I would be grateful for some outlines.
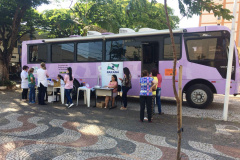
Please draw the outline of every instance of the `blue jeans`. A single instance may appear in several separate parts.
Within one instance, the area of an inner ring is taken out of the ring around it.
[[[70,104],[68,103],[72,104],[72,100],[70,94],[72,91],[72,89],[65,89],[65,94],[67,98],[67,104]]]
[[[161,88],[157,88],[156,93],[156,100],[158,107],[158,112],[161,113],[162,112],[161,109],[161,99],[160,101],[161,93]]]
[[[35,85],[33,84],[28,84],[29,90],[30,90],[29,95],[29,104],[31,102],[35,103]]]

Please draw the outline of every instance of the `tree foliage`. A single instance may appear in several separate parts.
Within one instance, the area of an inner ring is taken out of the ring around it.
[[[25,14],[23,18],[22,19],[19,29],[18,36],[17,35],[17,40],[21,39],[24,35],[28,34],[30,35],[30,39],[34,39],[35,37],[35,32],[37,29],[42,27],[42,18],[41,14],[38,13],[35,9],[31,8],[32,9],[28,9]]]
[[[73,34],[80,35],[82,32],[82,27],[78,22],[77,23],[73,17],[73,14],[71,10],[67,9],[55,9],[53,10],[47,10],[42,13],[42,23],[39,31],[40,35],[42,33],[47,33],[48,37],[51,38],[56,38],[56,37],[60,38],[64,37],[68,37],[71,35],[75,35]]]
[[[167,28],[165,14],[164,9],[164,5],[155,1],[148,2],[150,1],[146,0],[132,0],[128,3],[127,10],[127,16],[128,26],[130,26],[130,28],[138,28],[136,29],[147,27],[157,29],[165,29]],[[169,13],[170,17],[169,15],[170,24],[172,28],[176,28],[178,26],[179,20],[178,16],[176,16],[173,14],[173,10],[169,7],[168,6]]]
[[[151,3],[147,0],[139,0],[138,5],[134,5],[133,6],[134,2],[130,0],[80,0],[69,10],[51,10],[43,12],[44,21],[46,22],[44,29],[49,31],[49,37],[61,37],[68,36],[71,30],[70,29],[66,29],[65,25],[69,25],[77,32],[71,32],[74,34],[79,34],[85,35],[88,30],[96,30],[101,32],[106,31],[116,33],[118,34],[119,28],[131,28],[137,30],[146,27],[158,29],[167,29],[163,5],[155,2]],[[179,22],[179,18],[173,15],[173,11],[170,7],[171,15],[170,19],[172,27],[176,28]],[[64,15],[68,14],[68,20],[64,19]],[[145,5],[141,5],[142,2]],[[66,27],[69,28],[69,26]]]
[[[201,15],[202,11],[206,11],[210,13],[211,12],[213,13],[215,17],[221,17],[224,19],[229,20],[233,18],[233,17],[234,16],[230,15],[230,10],[226,9],[224,9],[222,4],[216,4],[211,0],[178,0],[180,12],[184,17],[191,17],[194,15]]]
[[[0,38],[3,48],[2,50],[0,47],[0,61],[3,65],[2,72],[3,79],[8,79],[8,71],[10,60],[12,55],[13,49],[16,43],[21,24],[23,24],[23,19],[26,14],[31,8],[35,8],[40,5],[44,3],[48,3],[48,0],[0,0],[0,20],[1,18],[0,25]]]

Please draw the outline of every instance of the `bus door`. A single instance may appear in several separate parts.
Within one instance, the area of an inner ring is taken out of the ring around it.
[[[141,71],[146,70],[150,73],[153,68],[158,68],[159,55],[158,53],[159,49],[159,45],[158,42],[145,42],[143,43],[142,44],[142,51],[143,49],[142,54],[143,54],[142,56]]]

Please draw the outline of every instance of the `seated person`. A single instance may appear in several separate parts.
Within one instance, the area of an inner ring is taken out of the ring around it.
[[[117,95],[117,90],[118,86],[117,77],[116,75],[112,75],[111,78],[111,80],[109,84],[107,85],[109,86],[104,86],[110,88],[114,88],[113,91],[113,101],[111,96],[106,96],[105,101],[105,107],[106,109],[110,98],[111,101],[112,99],[112,106],[114,106],[115,98]]]
[[[62,75],[61,77],[60,73],[57,77],[57,80],[60,81],[60,86],[63,87],[65,86],[64,79]]]
[[[54,87],[64,87],[65,85],[63,77],[59,74],[57,77],[57,80],[52,79],[54,83]]]
[[[64,87],[65,85],[63,77],[59,74],[57,77],[57,80],[53,79],[52,80],[54,83],[54,87],[60,87]],[[60,88],[57,88],[57,91],[55,92],[59,93],[60,92]]]

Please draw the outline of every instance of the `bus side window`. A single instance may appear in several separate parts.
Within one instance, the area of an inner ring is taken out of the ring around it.
[[[168,38],[164,38],[164,55],[163,60],[173,60],[173,54],[172,45],[170,37],[166,37]],[[181,57],[181,51],[180,47],[181,49],[180,44],[181,44],[180,40],[180,36],[174,36],[175,45],[176,51],[177,59],[180,59]]]
[[[110,40],[106,42],[106,60],[109,61],[140,61],[142,58],[142,41],[146,39],[143,38],[134,38],[130,39],[126,39],[114,40]]]
[[[118,40],[114,41],[107,41],[106,44],[106,60],[114,61],[125,60],[125,53],[126,49],[124,47],[124,43],[123,45],[124,41],[123,43],[124,40]]]
[[[102,47],[102,41],[92,41],[88,42],[82,42],[77,44],[77,61],[81,62],[92,61],[92,62],[97,61],[101,61],[102,59],[102,52],[103,54]]]
[[[74,43],[63,43],[59,44],[52,44],[52,62],[57,62],[61,63],[66,62],[74,62]]]
[[[188,56],[190,61],[193,60],[214,60],[215,56],[216,49],[217,43],[217,38],[208,38],[204,39],[190,39],[186,41],[187,47]],[[194,51],[192,50],[193,48],[194,50]]]
[[[34,63],[35,62],[46,62],[47,60],[47,45],[43,44],[38,44],[40,45],[35,45],[29,46],[29,61]]]

